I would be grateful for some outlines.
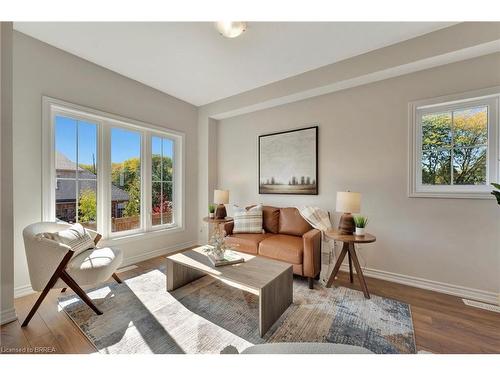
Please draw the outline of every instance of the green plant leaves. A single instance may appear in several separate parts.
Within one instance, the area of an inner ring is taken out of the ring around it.
[[[500,205],[500,191],[499,191],[494,190],[490,193],[495,196],[496,199],[498,204]],[[491,185],[497,189],[500,190],[500,184],[496,183],[492,183]]]

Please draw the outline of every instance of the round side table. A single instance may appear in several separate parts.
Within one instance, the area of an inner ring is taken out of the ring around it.
[[[335,278],[346,255],[348,253],[350,282],[352,283],[353,281],[352,262],[353,263],[365,298],[369,299],[370,297],[364,276],[356,254],[355,245],[357,243],[371,243],[376,241],[376,237],[374,235],[367,233],[363,236],[349,235],[342,234],[337,230],[329,230],[324,234],[331,239],[343,242],[342,250],[331,274],[327,282],[326,287],[331,287]]]

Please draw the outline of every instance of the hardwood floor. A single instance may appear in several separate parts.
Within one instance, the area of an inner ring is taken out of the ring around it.
[[[500,353],[500,314],[464,305],[460,298],[439,293],[366,277],[370,294],[396,299],[410,304],[416,337],[417,349],[438,353]],[[46,353],[91,353],[97,351],[65,313],[58,310],[57,299],[60,290],[52,290],[33,318],[28,327],[22,329],[20,325],[39,294],[31,295],[16,299],[15,305],[19,320],[5,325],[1,326],[0,341],[2,352],[36,352],[42,350]],[[119,274],[121,279],[125,280],[157,267],[160,263],[165,262],[164,256],[137,263],[137,268]],[[355,277],[354,284],[349,284],[349,274],[341,272],[334,285],[341,285],[361,290]]]

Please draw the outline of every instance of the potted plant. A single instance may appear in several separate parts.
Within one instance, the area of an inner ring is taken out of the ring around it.
[[[368,221],[368,218],[364,216],[355,216],[354,218],[355,226],[356,226],[355,230],[355,234],[361,236],[365,235],[365,229],[367,225]]]
[[[498,190],[494,190],[490,193],[495,196],[496,199],[498,204],[500,205],[500,184],[496,183],[492,183],[491,185]]]
[[[208,207],[209,214],[209,218],[214,218],[216,208],[215,204],[209,204]]]

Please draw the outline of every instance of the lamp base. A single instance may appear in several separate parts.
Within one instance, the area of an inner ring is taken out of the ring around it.
[[[353,216],[349,213],[345,213],[341,216],[338,228],[341,235],[342,234],[347,235],[351,235],[354,233],[355,229],[355,224]]]
[[[215,219],[222,220],[220,219],[225,219],[225,218],[227,215],[226,209],[224,204],[219,204],[216,209],[215,215]]]

